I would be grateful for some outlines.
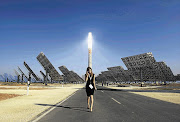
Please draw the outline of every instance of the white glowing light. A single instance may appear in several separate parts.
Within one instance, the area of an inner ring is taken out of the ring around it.
[[[90,31],[88,34],[88,48],[91,48],[92,50],[92,33]]]

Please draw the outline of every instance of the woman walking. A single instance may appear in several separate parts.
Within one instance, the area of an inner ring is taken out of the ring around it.
[[[86,83],[86,90],[87,98],[88,110],[89,108],[92,113],[93,103],[94,102],[93,99],[94,90],[96,90],[97,89],[95,83],[95,76],[92,71],[91,67],[88,67],[86,71],[85,79]],[[90,102],[90,98],[91,100],[91,105]]]

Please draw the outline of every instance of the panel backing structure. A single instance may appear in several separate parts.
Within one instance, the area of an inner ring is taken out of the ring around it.
[[[38,81],[40,80],[37,76],[28,65],[24,60],[24,65],[33,76],[37,82]]]
[[[48,59],[44,54],[42,51],[37,57],[37,59],[39,62],[43,67],[45,71],[49,73],[49,75],[53,81],[63,81],[63,78],[57,71]]]
[[[102,71],[104,72],[100,72],[106,77],[107,81],[114,82],[116,82],[117,81],[115,77],[113,76],[112,72],[108,71]]]
[[[172,69],[171,71],[170,67],[167,66],[165,62],[157,62],[159,65],[161,69],[161,70],[163,73],[165,77],[165,81],[175,81],[176,80],[174,75],[173,74]]]
[[[106,68],[111,72],[112,72],[113,76],[115,77],[117,81],[123,81],[124,79],[124,73],[122,73],[124,69],[120,66],[116,66],[118,67],[110,67]]]
[[[2,81],[6,81],[6,79],[2,76],[4,75],[0,75],[0,80]]]
[[[46,78],[45,80],[46,76],[43,72],[44,71],[40,71],[40,72],[43,77],[43,78],[45,82]],[[47,80],[48,81],[50,81],[48,77]]]
[[[156,62],[156,61],[151,52],[147,53],[131,56],[122,58],[121,58],[124,63],[128,69],[129,72],[133,77],[135,81],[140,81],[141,78],[144,81],[166,81],[166,77],[164,73],[163,74],[163,69],[165,68],[161,68],[160,63]]]
[[[96,78],[96,80],[98,83],[103,82],[109,81],[108,80],[104,74],[99,74]]]
[[[28,78],[20,68],[18,66],[18,69],[24,77],[28,80]]]
[[[84,81],[78,74],[73,71],[70,71],[71,77],[72,75],[75,79],[75,81],[76,81],[79,82],[77,81],[84,82]]]
[[[11,81],[15,81],[15,77],[14,77],[11,75],[9,75],[9,79],[10,77]]]
[[[121,66],[118,66],[114,67],[108,67],[107,69],[111,72],[112,72],[113,75],[116,79],[116,81],[122,81],[120,82],[127,81],[133,81],[133,79],[131,75],[128,70],[123,70],[125,69]]]
[[[180,74],[177,74],[175,77],[176,82],[177,81],[180,81]]]
[[[62,66],[58,67],[60,71],[64,74],[66,81],[72,82],[76,81],[75,77],[73,77],[69,70],[65,67],[67,66]]]

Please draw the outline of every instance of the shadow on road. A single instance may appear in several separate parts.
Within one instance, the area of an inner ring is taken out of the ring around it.
[[[48,104],[34,104],[36,105],[45,106],[58,107],[72,110],[82,111],[86,112],[90,112],[87,108],[83,107],[79,107],[65,106],[58,105]]]

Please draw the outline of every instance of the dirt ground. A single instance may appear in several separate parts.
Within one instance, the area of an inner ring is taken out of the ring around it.
[[[25,86],[25,82],[24,84],[11,82],[0,82],[0,86]]]
[[[27,86],[27,83],[24,82],[23,84],[15,82],[0,82],[0,86]],[[70,86],[72,85],[68,83],[68,84],[52,83],[51,85],[51,83],[47,83],[47,86],[61,86],[62,85],[66,86]],[[31,83],[31,86],[45,86],[45,84],[41,83]]]
[[[0,101],[3,100],[4,100],[12,98],[19,96],[20,96],[22,95],[12,94],[0,93]]]
[[[160,92],[129,92],[131,93],[141,95],[148,97],[155,98],[153,99],[158,99],[164,101],[173,103],[178,104],[180,104],[180,93],[174,93]]]
[[[22,87],[12,88],[0,87],[0,91],[2,89],[6,90],[10,90],[15,89],[13,90],[22,89],[26,90],[27,88],[26,87]],[[52,89],[50,88],[31,88],[30,86],[29,90],[41,90]]]
[[[26,95],[27,91],[27,86],[0,86],[0,94],[7,94],[4,96],[9,96],[9,94],[14,94],[11,96],[16,96],[11,98],[2,100],[0,102],[0,122],[6,122],[11,121],[16,122],[23,121],[29,121],[31,120],[39,114],[53,105],[61,101],[79,89],[83,88],[86,85],[84,84],[69,84],[61,86],[63,85],[51,86],[30,86],[29,94],[28,96]]]

